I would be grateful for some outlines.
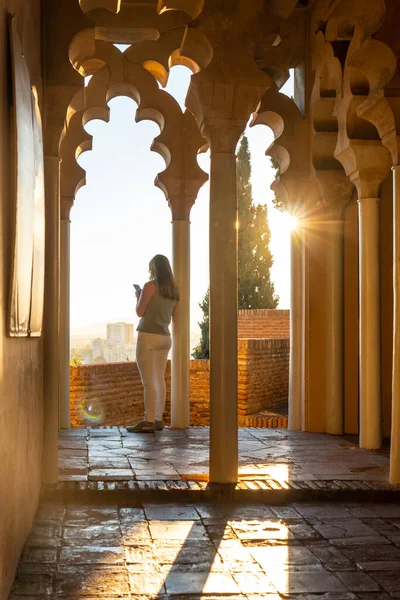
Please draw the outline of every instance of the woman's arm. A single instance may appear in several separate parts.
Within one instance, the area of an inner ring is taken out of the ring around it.
[[[146,311],[148,305],[151,298],[155,294],[156,287],[155,283],[149,280],[144,286],[139,296],[137,301],[136,312],[137,316],[143,317]]]

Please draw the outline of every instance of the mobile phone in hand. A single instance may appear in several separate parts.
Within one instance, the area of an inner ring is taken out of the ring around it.
[[[137,284],[133,284],[134,289],[138,292],[141,292],[141,289],[139,285]]]

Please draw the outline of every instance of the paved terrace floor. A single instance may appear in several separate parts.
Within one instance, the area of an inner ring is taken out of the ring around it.
[[[392,504],[295,504],[291,506],[197,504],[163,505],[147,504],[135,507],[99,506],[95,508],[72,505],[41,505],[33,529],[27,541],[9,600],[107,600],[301,600],[387,600],[400,597],[400,506]]]
[[[208,476],[209,429],[205,427],[195,427],[182,431],[167,429],[151,434],[130,434],[122,427],[108,428],[91,428],[61,432],[59,440],[60,482],[72,482],[95,490],[97,482],[107,489],[107,485],[123,482],[131,489],[138,489],[154,485],[166,483],[175,489],[187,486],[192,489],[207,486]],[[249,428],[239,430],[239,478],[238,489],[263,490],[312,489],[318,490],[327,486],[333,489],[339,485],[345,488],[363,490],[388,488],[389,460],[387,452],[372,452],[358,448],[356,439],[345,439],[340,437],[283,430]]]

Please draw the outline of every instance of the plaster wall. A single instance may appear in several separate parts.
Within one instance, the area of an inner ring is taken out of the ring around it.
[[[7,26],[9,14],[15,15],[18,21],[19,34],[31,75],[31,81],[41,92],[40,39],[40,0],[0,0],[0,237],[1,241],[0,252],[0,483],[0,599],[7,598],[21,550],[30,529],[38,501],[41,479],[42,440],[43,433],[42,362],[42,339],[15,339],[6,337],[7,311],[10,276],[12,238],[12,144],[11,133],[12,113],[10,100],[11,90]]]

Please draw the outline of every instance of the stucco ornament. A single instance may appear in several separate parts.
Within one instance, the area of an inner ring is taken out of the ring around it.
[[[91,136],[85,131],[84,125],[93,118],[109,121],[108,101],[121,94],[130,97],[137,103],[136,121],[150,119],[160,127],[160,135],[155,138],[151,148],[162,156],[166,164],[165,170],[158,174],[155,183],[164,193],[172,211],[173,218],[186,219],[201,187],[207,179],[207,175],[202,171],[197,162],[197,152],[206,146],[206,140],[202,137],[192,114],[188,112],[183,113],[180,107],[173,97],[159,88],[155,77],[145,64],[146,53],[133,49],[123,54],[111,45],[105,42],[94,41],[95,56],[104,62],[104,66],[95,72],[87,87],[76,94],[68,107],[66,122],[60,144],[61,166],[61,196],[74,196],[79,188],[85,183],[85,174],[76,161],[80,154],[91,149]],[[176,46],[176,38],[174,43],[166,44],[167,54]],[[92,60],[92,55],[85,54],[88,61]],[[151,44],[145,44],[146,48],[152,50]]]

